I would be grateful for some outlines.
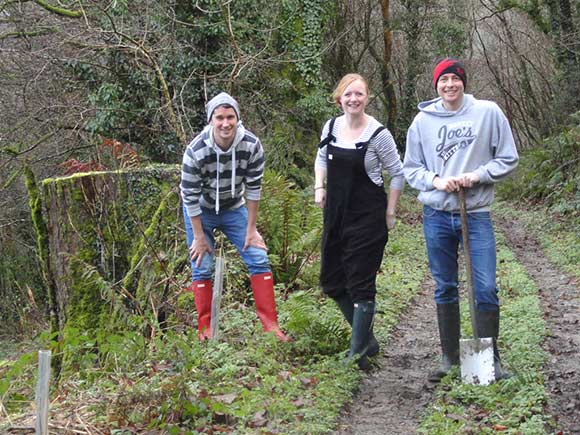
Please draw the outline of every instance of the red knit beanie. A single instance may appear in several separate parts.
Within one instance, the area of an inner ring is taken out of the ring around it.
[[[445,58],[438,63],[435,68],[433,74],[433,84],[437,89],[437,83],[440,76],[446,74],[451,73],[455,74],[462,80],[464,87],[466,87],[467,81],[467,76],[466,71],[464,66],[458,59],[452,58]]]

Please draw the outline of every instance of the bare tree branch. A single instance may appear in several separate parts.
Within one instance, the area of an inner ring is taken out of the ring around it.
[[[82,12],[78,11],[74,11],[60,7],[52,5],[47,2],[43,0],[32,0],[37,4],[47,10],[58,15],[64,16],[70,18],[78,18],[82,17]]]

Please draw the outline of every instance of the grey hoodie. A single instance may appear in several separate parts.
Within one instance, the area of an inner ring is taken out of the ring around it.
[[[496,103],[484,100],[478,100],[469,94],[465,94],[462,107],[457,112],[450,112],[444,108],[441,97],[418,104],[419,111],[408,130],[403,170],[406,179],[410,186],[420,191],[418,198],[422,203],[438,210],[449,211],[459,211],[458,194],[436,190],[433,185],[434,177],[458,176],[467,172],[476,172],[479,176],[481,181],[466,192],[467,209],[471,211],[488,211],[494,197],[494,184],[504,178],[515,169],[518,163],[518,155],[511,130],[507,119]]]

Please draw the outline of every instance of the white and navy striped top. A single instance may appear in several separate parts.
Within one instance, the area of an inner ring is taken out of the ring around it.
[[[383,186],[382,169],[386,170],[391,177],[390,188],[398,190],[402,190],[404,186],[405,182],[402,163],[393,137],[387,129],[384,129],[369,143],[365,157],[365,168],[369,177],[377,186]],[[351,142],[342,142],[338,133],[345,121],[345,116],[343,115],[336,118],[333,128],[332,134],[338,140],[332,145],[343,148],[355,148],[355,143],[364,142],[369,140],[377,128],[382,127],[381,123],[371,116],[367,115],[370,119],[368,125],[359,138]],[[323,145],[318,151],[315,163],[316,168],[327,169],[327,147]],[[328,135],[330,120],[328,120],[323,128],[321,136],[321,141],[325,139]]]
[[[259,200],[261,196],[261,185],[264,169],[264,152],[260,141],[254,134],[247,130],[239,123],[234,141],[231,147],[226,151],[221,150],[214,141],[211,126],[207,126],[186,148],[183,158],[180,188],[183,202],[189,216],[194,217],[201,214],[201,207],[214,209],[217,214],[221,210],[230,210],[242,206],[245,202],[244,197],[249,200]]]

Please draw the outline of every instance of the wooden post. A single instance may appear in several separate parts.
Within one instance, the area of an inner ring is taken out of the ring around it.
[[[211,339],[217,339],[219,330],[219,317],[220,313],[221,297],[223,289],[223,278],[225,270],[225,260],[222,253],[222,249],[216,258],[215,269],[215,274],[212,298],[210,327]]]
[[[36,425],[36,435],[48,435],[48,422],[49,400],[49,387],[51,360],[51,350],[42,351],[42,349],[39,353],[39,363],[37,384],[36,393],[36,406],[37,410]]]

